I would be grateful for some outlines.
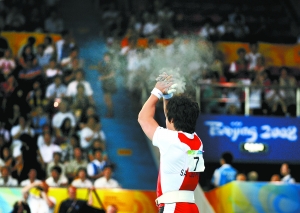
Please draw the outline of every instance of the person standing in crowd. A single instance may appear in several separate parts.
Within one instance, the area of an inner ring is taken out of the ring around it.
[[[198,104],[187,97],[182,95],[172,97],[173,94],[168,94],[170,87],[173,86],[172,77],[166,74],[162,74],[144,105],[138,115],[138,121],[142,129],[148,138],[152,141],[153,145],[158,147],[160,152],[160,168],[157,186],[157,196],[156,203],[159,208],[159,212],[183,212],[187,213],[191,212],[195,213],[199,211],[194,199],[194,191],[199,182],[200,172],[204,171],[204,162],[202,153],[203,149],[203,145],[201,140],[195,132],[196,122],[200,111]],[[166,128],[160,127],[154,118],[156,105],[162,96],[164,100],[164,111],[166,118]]]
[[[106,117],[110,118],[114,116],[113,109],[112,94],[116,93],[117,89],[115,75],[115,71],[112,62],[112,55],[109,53],[105,53],[103,58],[103,62],[101,63],[100,64],[99,69],[99,73],[102,75],[99,77],[104,95],[104,99],[107,109]]]
[[[280,175],[281,173],[282,177],[281,181],[285,183],[295,183],[295,179],[291,176],[290,171],[289,164],[287,163],[283,163],[281,166],[280,171]]]
[[[233,168],[231,164],[233,160],[233,157],[231,153],[227,152],[226,152],[224,153],[223,153],[221,158],[220,161],[221,167],[215,170],[211,181],[214,186],[217,187],[222,186],[227,183],[232,182],[230,181],[236,180],[237,172],[238,171],[234,168]]]

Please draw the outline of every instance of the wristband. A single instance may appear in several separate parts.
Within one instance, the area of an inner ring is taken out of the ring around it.
[[[151,94],[152,94],[158,98],[159,100],[163,95],[163,94],[159,89],[155,88],[153,88],[152,92],[151,90]]]
[[[168,99],[172,98],[173,97],[173,93],[171,93],[163,95],[163,98],[167,100]]]

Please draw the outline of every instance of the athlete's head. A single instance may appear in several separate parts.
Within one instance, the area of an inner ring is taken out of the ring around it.
[[[199,107],[197,103],[188,97],[186,96],[181,95],[179,96],[175,96],[168,101],[165,112],[166,113],[166,117],[168,122],[173,123],[175,130],[190,133],[194,133],[195,131],[196,122],[199,115]]]
[[[231,153],[230,152],[226,152],[222,154],[221,160],[220,160],[222,165],[225,164],[231,164],[233,160],[233,157]]]

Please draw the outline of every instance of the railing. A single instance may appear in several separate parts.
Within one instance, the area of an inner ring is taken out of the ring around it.
[[[196,101],[199,105],[201,108],[201,102],[214,101],[216,101],[222,103],[227,103],[231,101],[226,97],[203,100],[201,98],[203,91],[202,87],[211,87],[232,88],[240,88],[244,93],[244,100],[240,102],[244,102],[244,115],[249,116],[250,114],[250,93],[252,88],[261,88],[262,90],[269,89],[290,90],[295,90],[296,94],[295,96],[296,112],[296,116],[300,118],[300,87],[294,87],[274,86],[260,86],[248,85],[244,85],[233,83],[201,83],[196,86],[195,91],[195,99]]]

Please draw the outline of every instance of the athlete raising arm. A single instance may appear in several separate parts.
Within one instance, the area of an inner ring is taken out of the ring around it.
[[[138,121],[147,137],[152,141],[153,145],[158,147],[160,151],[160,166],[157,185],[157,196],[156,203],[159,208],[159,213],[198,213],[199,211],[194,200],[194,191],[199,181],[199,173],[204,171],[204,162],[202,154],[203,147],[202,142],[195,132],[196,123],[199,113],[199,108],[197,103],[182,95],[171,97],[174,95],[167,92],[172,88],[172,84],[171,76],[166,76],[164,81],[158,81],[155,86],[140,112],[138,117]],[[166,119],[166,128],[160,127],[154,118],[155,111],[157,103],[161,97],[164,97],[164,112]]]

